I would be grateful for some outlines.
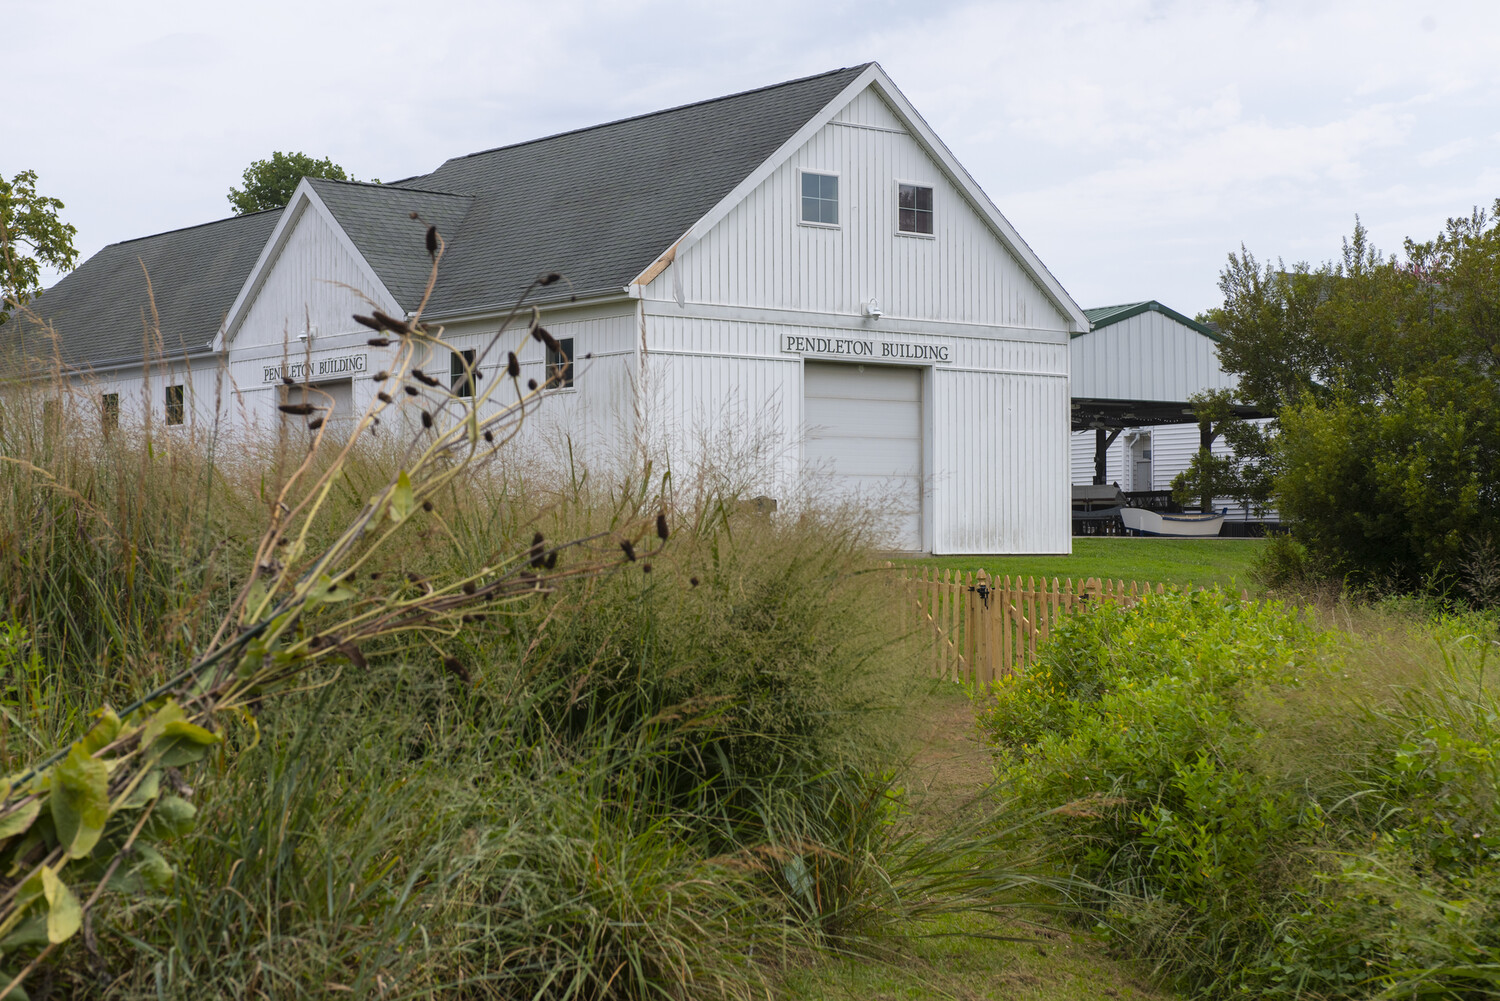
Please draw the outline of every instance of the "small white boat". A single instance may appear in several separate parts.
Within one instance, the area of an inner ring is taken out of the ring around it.
[[[1126,529],[1135,534],[1170,537],[1213,537],[1219,535],[1225,516],[1225,512],[1166,514],[1139,508],[1124,507],[1118,511]]]

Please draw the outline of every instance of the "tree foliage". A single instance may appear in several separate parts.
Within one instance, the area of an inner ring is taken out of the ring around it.
[[[29,170],[18,173],[9,182],[0,174],[0,325],[8,320],[11,311],[41,294],[40,265],[45,264],[63,271],[73,268],[78,256],[73,241],[77,228],[60,220],[59,213],[65,206],[59,199],[39,194],[36,189],[37,173]]]
[[[1442,233],[1427,242],[1405,241],[1401,257],[1379,253],[1358,221],[1339,259],[1314,267],[1261,264],[1246,250],[1231,256],[1219,283],[1225,302],[1212,315],[1225,331],[1219,354],[1224,367],[1240,376],[1240,392],[1246,400],[1278,415],[1280,433],[1265,446],[1266,473],[1273,478],[1277,507],[1320,563],[1357,580],[1397,585],[1461,583],[1466,553],[1500,526],[1500,264],[1499,199],[1492,214],[1479,209],[1448,221]]]
[[[1272,488],[1269,459],[1269,438],[1260,426],[1240,417],[1234,407],[1235,393],[1228,390],[1207,390],[1192,397],[1194,412],[1200,428],[1200,437],[1207,437],[1210,447],[1200,447],[1187,468],[1172,481],[1173,498],[1180,504],[1197,504],[1205,511],[1211,510],[1214,498],[1232,497],[1259,515],[1269,507]],[[1211,451],[1211,442],[1222,437],[1229,448],[1229,455],[1216,455]]]
[[[289,201],[302,177],[314,177],[345,181],[355,179],[329,158],[315,159],[302,152],[285,153],[277,151],[268,160],[256,160],[244,170],[242,177],[244,188],[232,187],[227,195],[237,215],[284,207]]]

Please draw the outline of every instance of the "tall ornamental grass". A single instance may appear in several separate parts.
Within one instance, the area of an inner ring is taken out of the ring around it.
[[[1033,898],[1049,884],[1012,852],[1015,832],[982,810],[936,834],[913,819],[902,780],[903,712],[928,689],[913,643],[893,614],[900,596],[856,519],[811,511],[771,516],[701,483],[659,492],[660,472],[599,484],[537,464],[515,463],[445,485],[412,511],[410,543],[378,552],[360,571],[426,593],[469,578],[498,553],[533,554],[537,539],[596,539],[556,563],[611,561],[605,571],[518,595],[501,609],[472,608],[438,645],[377,636],[361,644],[359,668],[333,661],[306,672],[299,690],[247,705],[199,762],[163,772],[161,793],[192,804],[191,823],[153,825],[154,840],[115,868],[81,930],[52,950],[25,981],[35,993],[84,998],[320,997],[763,998],[783,965],[815,950],[859,948],[915,915],[1003,907]],[[0,755],[12,776],[46,750],[83,739],[102,703],[126,704],[203,650],[247,579],[270,507],[307,452],[275,447],[226,460],[209,441],[90,436],[81,432],[10,441],[0,470],[12,533],[0,569],[0,671],[7,685]],[[391,476],[400,455],[376,439],[342,457],[308,548],[327,546]],[[661,546],[653,517],[628,548],[623,508],[663,512],[671,541]],[[10,949],[40,951],[46,930],[33,928]],[[334,467],[314,453],[311,476]]]

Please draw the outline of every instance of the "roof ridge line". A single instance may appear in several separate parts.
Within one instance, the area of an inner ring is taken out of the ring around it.
[[[158,232],[105,244],[100,250],[115,246],[119,246],[167,235],[254,217],[272,212],[279,212],[285,209],[285,205],[277,208],[260,210],[249,213],[237,214],[208,221],[174,228]]]
[[[823,72],[707,99],[689,102],[671,107],[559,132],[535,138],[497,146],[491,148],[449,158],[439,165],[439,169],[446,164],[502,151],[553,140],[568,136],[682,111],[691,108],[703,106],[814,80],[853,70],[863,71],[874,62],[868,61],[862,64],[837,68]],[[429,175],[413,175],[419,177]]]
[[[406,193],[419,193],[461,198],[471,198],[475,197],[474,193],[447,191],[442,191],[431,189],[397,186],[401,182],[370,182],[317,177],[307,177],[308,181],[324,181],[337,184],[380,190],[387,190]],[[420,177],[425,177],[430,175],[414,175]]]

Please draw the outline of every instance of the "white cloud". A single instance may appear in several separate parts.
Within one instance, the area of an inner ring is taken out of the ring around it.
[[[1359,211],[1383,246],[1437,231],[1444,218],[1495,198],[1493,108],[1500,107],[1500,4],[1475,0],[1427,8],[1389,0],[1332,0],[1314,5],[1286,0],[1099,0],[898,4],[885,0],[817,5],[768,0],[753,5],[631,0],[546,5],[458,0],[417,5],[355,0],[270,0],[247,8],[177,0],[122,4],[107,0],[10,0],[7,33],[29,40],[6,53],[28,124],[7,134],[0,170],[37,169],[43,189],[65,200],[81,249],[220,216],[245,164],[281,148],[331,156],[359,176],[391,179],[428,170],[450,156],[877,58],[1065,284],[1085,303],[1156,296],[1189,313],[1210,305],[1222,256],[1243,241],[1263,256],[1329,256]]]

